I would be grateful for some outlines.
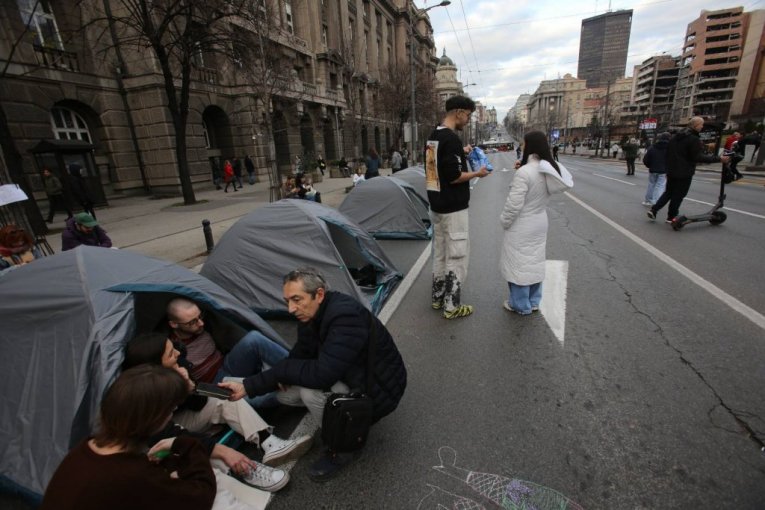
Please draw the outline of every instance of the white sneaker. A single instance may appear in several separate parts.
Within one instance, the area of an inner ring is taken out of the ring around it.
[[[650,206],[654,205],[650,202],[648,201],[645,201],[641,202],[641,205],[646,206]]]
[[[260,463],[255,463],[256,467],[251,468],[247,475],[233,475],[238,479],[249,486],[269,492],[276,492],[285,486],[289,480],[289,474],[283,470],[270,467]]]
[[[298,459],[311,449],[313,438],[308,435],[302,436],[293,440],[285,440],[271,434],[267,439],[262,442],[261,447],[265,453],[263,457],[263,463],[270,466],[280,465]]]

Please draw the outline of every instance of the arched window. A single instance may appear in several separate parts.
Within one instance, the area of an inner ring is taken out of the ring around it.
[[[55,139],[64,140],[79,140],[92,143],[92,141],[87,124],[81,116],[69,109],[61,107],[56,107],[51,110],[51,121]]]

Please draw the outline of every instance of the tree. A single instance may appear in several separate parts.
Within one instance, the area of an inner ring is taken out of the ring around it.
[[[104,0],[102,9],[96,4],[82,2],[82,7],[90,12],[89,21],[83,28],[100,27],[102,36],[108,32],[102,27],[109,26],[117,37],[106,43],[104,51],[113,50],[118,43],[120,47],[132,49],[137,54],[144,54],[147,50],[160,69],[163,89],[174,130],[176,163],[185,205],[196,203],[192,185],[187,150],[187,128],[190,91],[193,79],[192,70],[203,66],[203,58],[217,55],[232,56],[231,34],[242,19],[246,19],[259,8],[250,0]],[[106,38],[97,38],[101,43]]]

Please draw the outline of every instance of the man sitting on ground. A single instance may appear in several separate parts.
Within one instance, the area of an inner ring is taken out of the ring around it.
[[[367,379],[368,347],[373,330],[376,348],[373,353],[373,387],[367,390],[374,403],[373,421],[377,421],[394,410],[403,395],[406,386],[407,374],[402,358],[390,334],[382,323],[363,305],[351,296],[329,290],[324,278],[313,269],[299,269],[284,276],[283,295],[290,313],[299,321],[297,342],[287,358],[258,374],[245,379],[243,384],[232,382],[220,383],[233,391],[232,400],[266,393],[279,389],[277,399],[285,405],[306,407],[317,422],[321,425],[328,392],[345,393],[365,388]],[[309,476],[316,481],[327,481],[355,458],[354,453],[340,453],[327,449],[309,471]]]
[[[187,298],[175,298],[167,304],[166,311],[170,332],[168,337],[181,354],[190,364],[190,375],[195,381],[209,383],[218,383],[225,377],[246,377],[260,373],[263,369],[273,365],[287,357],[288,351],[256,330],[250,331],[238,341],[231,351],[224,355],[217,347],[212,335],[205,328],[204,316],[197,304]],[[254,408],[277,405],[274,393],[247,400]]]
[[[96,219],[90,214],[84,212],[78,214],[73,217],[66,220],[64,231],[62,233],[62,251],[70,250],[82,245],[110,248],[112,247],[112,242],[105,230],[101,227]]]

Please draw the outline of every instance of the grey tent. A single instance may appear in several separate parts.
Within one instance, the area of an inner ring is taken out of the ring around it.
[[[339,211],[355,221],[375,237],[382,239],[430,239],[432,232],[428,209],[428,203],[420,197],[413,187],[397,177],[401,172],[397,172],[395,176],[371,179],[359,182],[340,205]]]
[[[24,494],[33,499],[40,497],[53,473],[69,449],[91,433],[103,393],[118,374],[126,342],[138,332],[153,330],[163,322],[165,305],[173,295],[183,295],[195,300],[206,313],[205,321],[216,337],[226,338],[229,345],[218,345],[225,352],[248,330],[256,329],[275,342],[285,345],[276,332],[261,318],[216,284],[180,266],[127,251],[82,246],[0,273],[0,325],[0,371],[3,375],[3,398],[0,404],[0,487]]]
[[[393,174],[393,177],[397,178],[406,182],[412,186],[420,197],[422,197],[429,204],[426,187],[425,172],[423,167],[419,166],[415,166],[413,167],[409,167]]]
[[[376,242],[368,233],[335,209],[311,201],[298,199],[285,199],[258,208],[235,223],[223,236],[201,270],[201,274],[225,288],[260,313],[272,315],[287,314],[287,309],[283,299],[282,277],[290,271],[302,267],[313,267],[323,274],[332,289],[355,297],[377,314],[401,276]]]

